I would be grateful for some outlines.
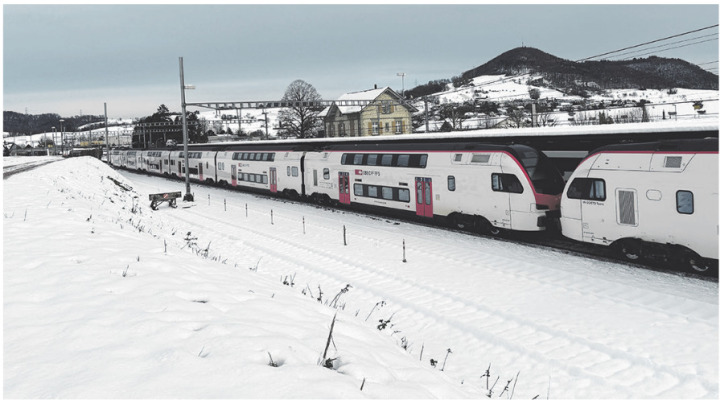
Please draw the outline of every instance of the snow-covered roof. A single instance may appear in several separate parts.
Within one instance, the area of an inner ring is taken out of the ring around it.
[[[351,101],[349,100],[366,101],[373,101],[385,91],[391,89],[387,86],[382,88],[376,88],[363,91],[346,93],[338,97],[338,100]],[[336,106],[342,114],[348,114],[360,112],[365,107],[358,105],[342,106],[344,105],[337,106]],[[326,117],[332,106],[326,108],[318,115],[321,117]]]

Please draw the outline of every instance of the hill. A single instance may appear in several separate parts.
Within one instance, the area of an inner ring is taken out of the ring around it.
[[[519,47],[508,51],[477,67],[464,72],[454,78],[436,80],[406,91],[407,96],[417,97],[435,93],[438,87],[451,82],[456,87],[469,83],[472,79],[480,76],[505,75],[514,76],[526,74],[542,77],[545,85],[562,89],[567,92],[572,92],[575,87],[580,86],[587,87],[589,83],[598,90],[615,89],[661,89],[676,88],[718,90],[718,76],[683,60],[658,57],[643,58],[623,61],[591,61],[579,62],[563,59],[531,47]]]

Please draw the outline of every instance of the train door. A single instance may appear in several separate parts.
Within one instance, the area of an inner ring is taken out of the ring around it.
[[[269,170],[269,176],[270,190],[273,194],[277,192],[277,172],[275,167],[271,167]]]
[[[231,164],[231,182],[232,186],[236,186],[237,184],[237,165],[233,164],[232,166]]]
[[[351,204],[350,198],[349,183],[349,172],[339,172],[339,199],[340,203],[345,204]]]
[[[178,175],[179,177],[183,177],[183,161],[180,160],[179,159],[177,164],[178,166]]]
[[[432,186],[432,179],[428,178],[416,177],[416,212],[418,216],[428,217],[433,218]]]
[[[198,166],[198,170],[199,180],[201,181],[205,180],[203,178],[203,166],[202,161],[199,161]]]

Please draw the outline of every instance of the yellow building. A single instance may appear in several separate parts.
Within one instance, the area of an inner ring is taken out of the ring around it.
[[[412,133],[411,114],[417,110],[408,104],[402,102],[402,98],[394,91],[388,87],[356,92],[346,93],[338,98],[338,102],[324,109],[319,115],[323,118],[326,137],[348,137],[405,134]],[[356,100],[359,105],[352,105]]]

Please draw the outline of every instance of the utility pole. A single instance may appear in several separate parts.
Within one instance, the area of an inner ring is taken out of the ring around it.
[[[108,129],[107,108],[107,103],[104,103],[105,131],[106,154],[106,162],[111,165],[110,160],[110,151],[108,133]]]
[[[264,109],[262,112],[264,114],[265,118],[265,126],[266,136],[266,140],[269,140],[268,127],[268,119],[267,114],[268,114],[267,110]]]
[[[59,122],[60,122],[61,146],[61,156],[64,156],[64,129],[63,125],[64,119],[60,119]]]
[[[425,116],[425,133],[429,133],[429,129],[428,102],[426,97],[424,97],[423,100],[424,100]]]
[[[238,121],[238,136],[239,138],[242,133],[242,127],[241,112],[242,108],[237,108],[239,109],[236,109]]]
[[[193,89],[195,86],[186,86],[184,82],[183,59],[181,56],[179,59],[180,80],[181,86],[181,98],[182,114],[183,134],[183,138],[184,146],[183,144],[185,163],[185,173],[186,193],[182,200],[186,201],[194,201],[193,196],[190,191],[189,170],[188,139],[186,115],[185,89]]]

